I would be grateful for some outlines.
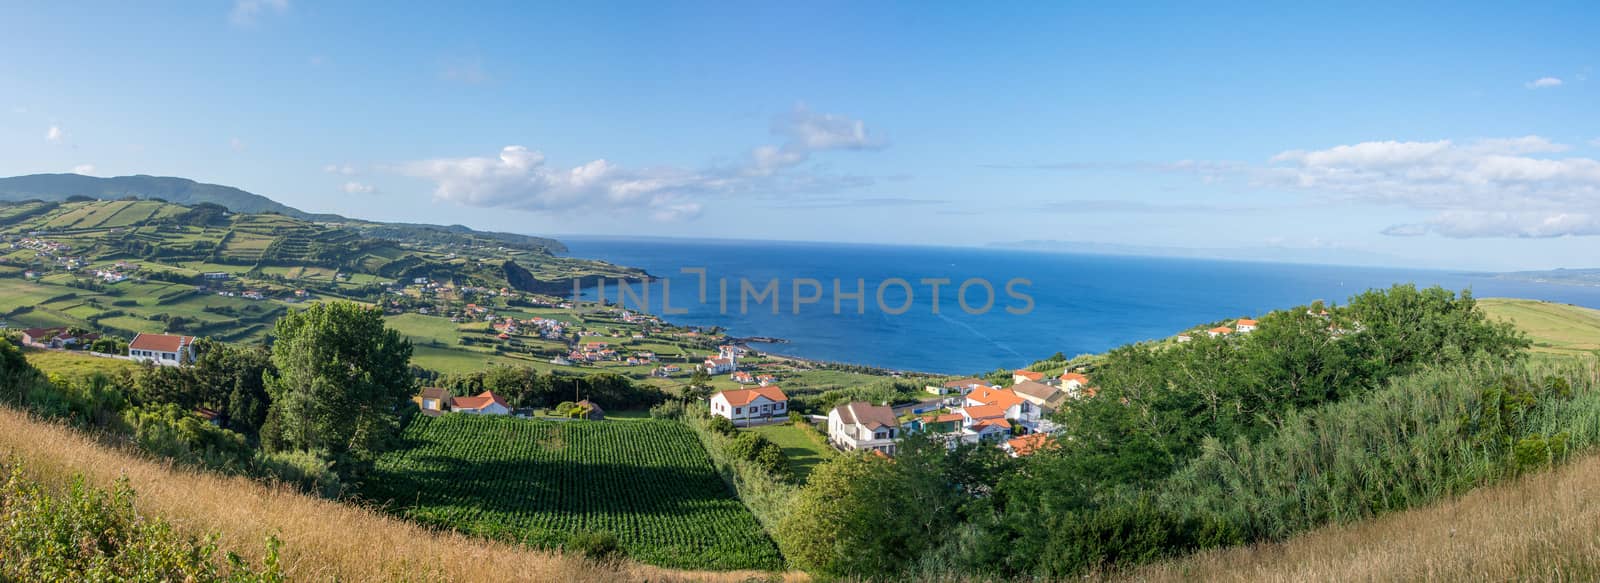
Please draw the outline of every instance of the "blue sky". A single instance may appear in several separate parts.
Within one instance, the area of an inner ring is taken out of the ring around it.
[[[1275,249],[1341,260],[1495,269],[1597,266],[1600,233],[1600,11],[1585,3],[1291,6],[1281,3],[1237,7],[1076,5],[1065,3],[502,3],[464,7],[290,0],[0,5],[0,173],[168,174],[241,187],[303,209],[375,219],[450,223],[536,234],[643,235],[962,245],[1028,240],[1218,249]]]

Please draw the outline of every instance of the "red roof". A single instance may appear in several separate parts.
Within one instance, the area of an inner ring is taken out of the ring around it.
[[[1072,373],[1064,373],[1060,376],[1060,380],[1067,382],[1077,382],[1081,384],[1087,385],[1089,381],[1088,377],[1079,373]]]
[[[471,409],[481,409],[485,408],[491,404],[497,404],[509,408],[508,404],[499,396],[490,391],[486,391],[476,396],[470,397],[456,397],[451,400],[451,404],[453,408]]]
[[[1027,379],[1037,381],[1043,379],[1043,373],[1032,371],[1019,369],[1019,370],[1014,371],[1014,376],[1020,376]]]
[[[976,431],[982,432],[981,431],[988,428],[999,428],[1010,429],[1010,423],[1006,420],[1002,418],[995,418],[993,419],[988,419],[977,422],[971,427]]]
[[[992,405],[1005,409],[1022,402],[1024,400],[1010,389],[996,389],[988,387],[980,387],[967,395],[967,399],[988,405]]]
[[[776,402],[787,402],[787,397],[777,385],[760,386],[747,389],[727,390],[720,393],[731,405],[736,406],[747,405],[758,397],[763,397]]]
[[[1238,326],[1257,326],[1257,321],[1253,319],[1240,319],[1237,323]]]
[[[157,352],[177,352],[194,343],[196,337],[158,334],[139,334],[129,345],[129,349],[145,350]]]
[[[1035,433],[1011,439],[1006,442],[1017,456],[1025,456],[1033,453],[1038,450],[1052,448],[1056,446],[1047,433]]]
[[[976,420],[1000,418],[1004,419],[1005,408],[994,405],[982,405],[978,406],[963,407],[962,411],[966,416]]]
[[[1210,329],[1209,332],[1220,334],[1225,334],[1229,333],[1233,331],[1233,329],[1228,327],[1223,326]]]

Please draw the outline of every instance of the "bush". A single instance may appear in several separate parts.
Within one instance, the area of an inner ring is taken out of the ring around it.
[[[293,452],[257,453],[255,460],[256,473],[296,486],[303,491],[331,499],[337,498],[342,494],[343,484],[338,474],[333,469],[333,462],[316,453],[303,451],[291,451]]]
[[[563,548],[567,552],[580,554],[585,557],[596,560],[607,560],[624,556],[625,554],[616,536],[608,532],[580,531],[570,536]]]
[[[723,436],[732,436],[737,432],[737,428],[733,422],[728,418],[717,416],[713,416],[709,421],[707,425],[708,429]]]
[[[134,508],[134,493],[124,481],[108,492],[88,486],[80,475],[64,491],[56,492],[24,477],[20,468],[12,467],[7,480],[0,487],[0,558],[0,580],[33,581],[172,581],[254,583],[279,582],[285,580],[278,564],[278,540],[269,538],[263,569],[257,571],[231,552],[223,562],[215,557],[218,548],[213,535],[204,539],[179,534],[168,522],[139,515]]]
[[[661,419],[681,419],[685,414],[685,404],[681,401],[669,400],[650,408],[649,413],[652,418]]]

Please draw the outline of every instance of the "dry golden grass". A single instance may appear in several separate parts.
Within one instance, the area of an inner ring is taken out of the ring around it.
[[[1120,578],[1143,581],[1271,581],[1275,582],[1428,580],[1433,581],[1600,581],[1600,455],[1590,455],[1560,468],[1473,491],[1461,497],[1359,523],[1324,528],[1278,543],[1220,549],[1133,570]]]
[[[21,461],[30,474],[48,483],[58,483],[78,474],[103,487],[124,476],[137,493],[138,511],[163,518],[191,533],[218,533],[222,547],[258,561],[264,551],[266,537],[275,534],[283,543],[281,560],[291,581],[553,581],[612,583],[628,581],[744,581],[772,576],[757,572],[695,572],[670,570],[628,563],[604,564],[425,528],[369,509],[306,496],[290,489],[269,486],[246,479],[180,469],[106,446],[74,430],[0,406],[0,457]],[[804,579],[804,575],[788,574],[784,579]]]

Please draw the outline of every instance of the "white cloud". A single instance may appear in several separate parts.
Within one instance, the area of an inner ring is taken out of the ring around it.
[[[323,172],[330,174],[334,174],[348,176],[353,176],[359,174],[358,170],[349,164],[328,164],[323,166]]]
[[[233,8],[230,14],[230,19],[234,24],[241,25],[253,24],[259,16],[267,14],[280,14],[286,12],[289,7],[289,0],[235,0]]]
[[[871,134],[862,122],[841,116],[813,113],[803,107],[774,119],[773,132],[788,138],[782,145],[755,147],[748,162],[735,166],[694,169],[673,167],[627,168],[602,158],[568,168],[550,165],[543,152],[518,145],[506,146],[494,157],[441,158],[407,163],[394,168],[399,173],[434,182],[434,199],[470,206],[507,208],[545,212],[597,211],[601,212],[638,211],[660,221],[681,220],[699,215],[708,198],[742,195],[777,195],[834,191],[873,183],[870,177],[821,175],[796,168],[816,153],[833,150],[858,150],[884,147],[884,142]]]
[[[1392,226],[1386,234],[1405,236],[1429,232],[1454,237],[1544,237],[1599,234],[1594,217],[1600,216],[1600,161],[1582,157],[1551,158],[1548,154],[1566,151],[1570,147],[1534,135],[1518,138],[1481,140],[1460,144],[1447,140],[1428,142],[1376,141],[1312,151],[1290,150],[1273,157],[1267,166],[1253,170],[1258,185],[1311,191],[1340,201],[1397,206],[1437,213],[1425,222]]]
[[[91,164],[80,164],[72,167],[72,173],[84,175],[93,175],[95,170],[95,166]]]
[[[342,185],[341,190],[348,194],[370,194],[378,192],[374,186],[356,181],[348,181]]]
[[[1588,145],[1595,147],[1600,148],[1600,138],[1595,138],[1588,141]]]
[[[229,139],[229,148],[236,152],[241,152],[246,150],[248,146],[244,141],[237,137],[233,137]]]
[[[50,125],[45,134],[45,140],[50,143],[55,144],[61,144],[65,142],[68,136],[66,132],[57,124]]]
[[[812,112],[802,104],[789,113],[775,117],[772,122],[771,130],[773,134],[787,138],[783,144],[776,146],[769,145],[756,148],[752,152],[753,165],[752,170],[757,173],[770,173],[780,169],[795,166],[807,161],[812,153],[836,150],[859,150],[878,149],[886,146],[887,142],[869,131],[863,121],[839,115]]]
[[[1525,83],[1525,87],[1529,89],[1534,89],[1555,88],[1563,85],[1562,79],[1555,77],[1542,77],[1535,80]]]
[[[698,173],[668,168],[642,171],[626,170],[604,160],[596,160],[571,168],[557,168],[547,165],[543,153],[518,145],[504,147],[497,157],[476,157],[427,160],[405,164],[401,173],[434,181],[436,199],[477,207],[502,207],[536,211],[553,211],[595,207],[623,210],[633,208],[665,213],[664,218],[680,218],[697,214],[700,206],[683,199],[682,193],[716,189],[718,181]]]

